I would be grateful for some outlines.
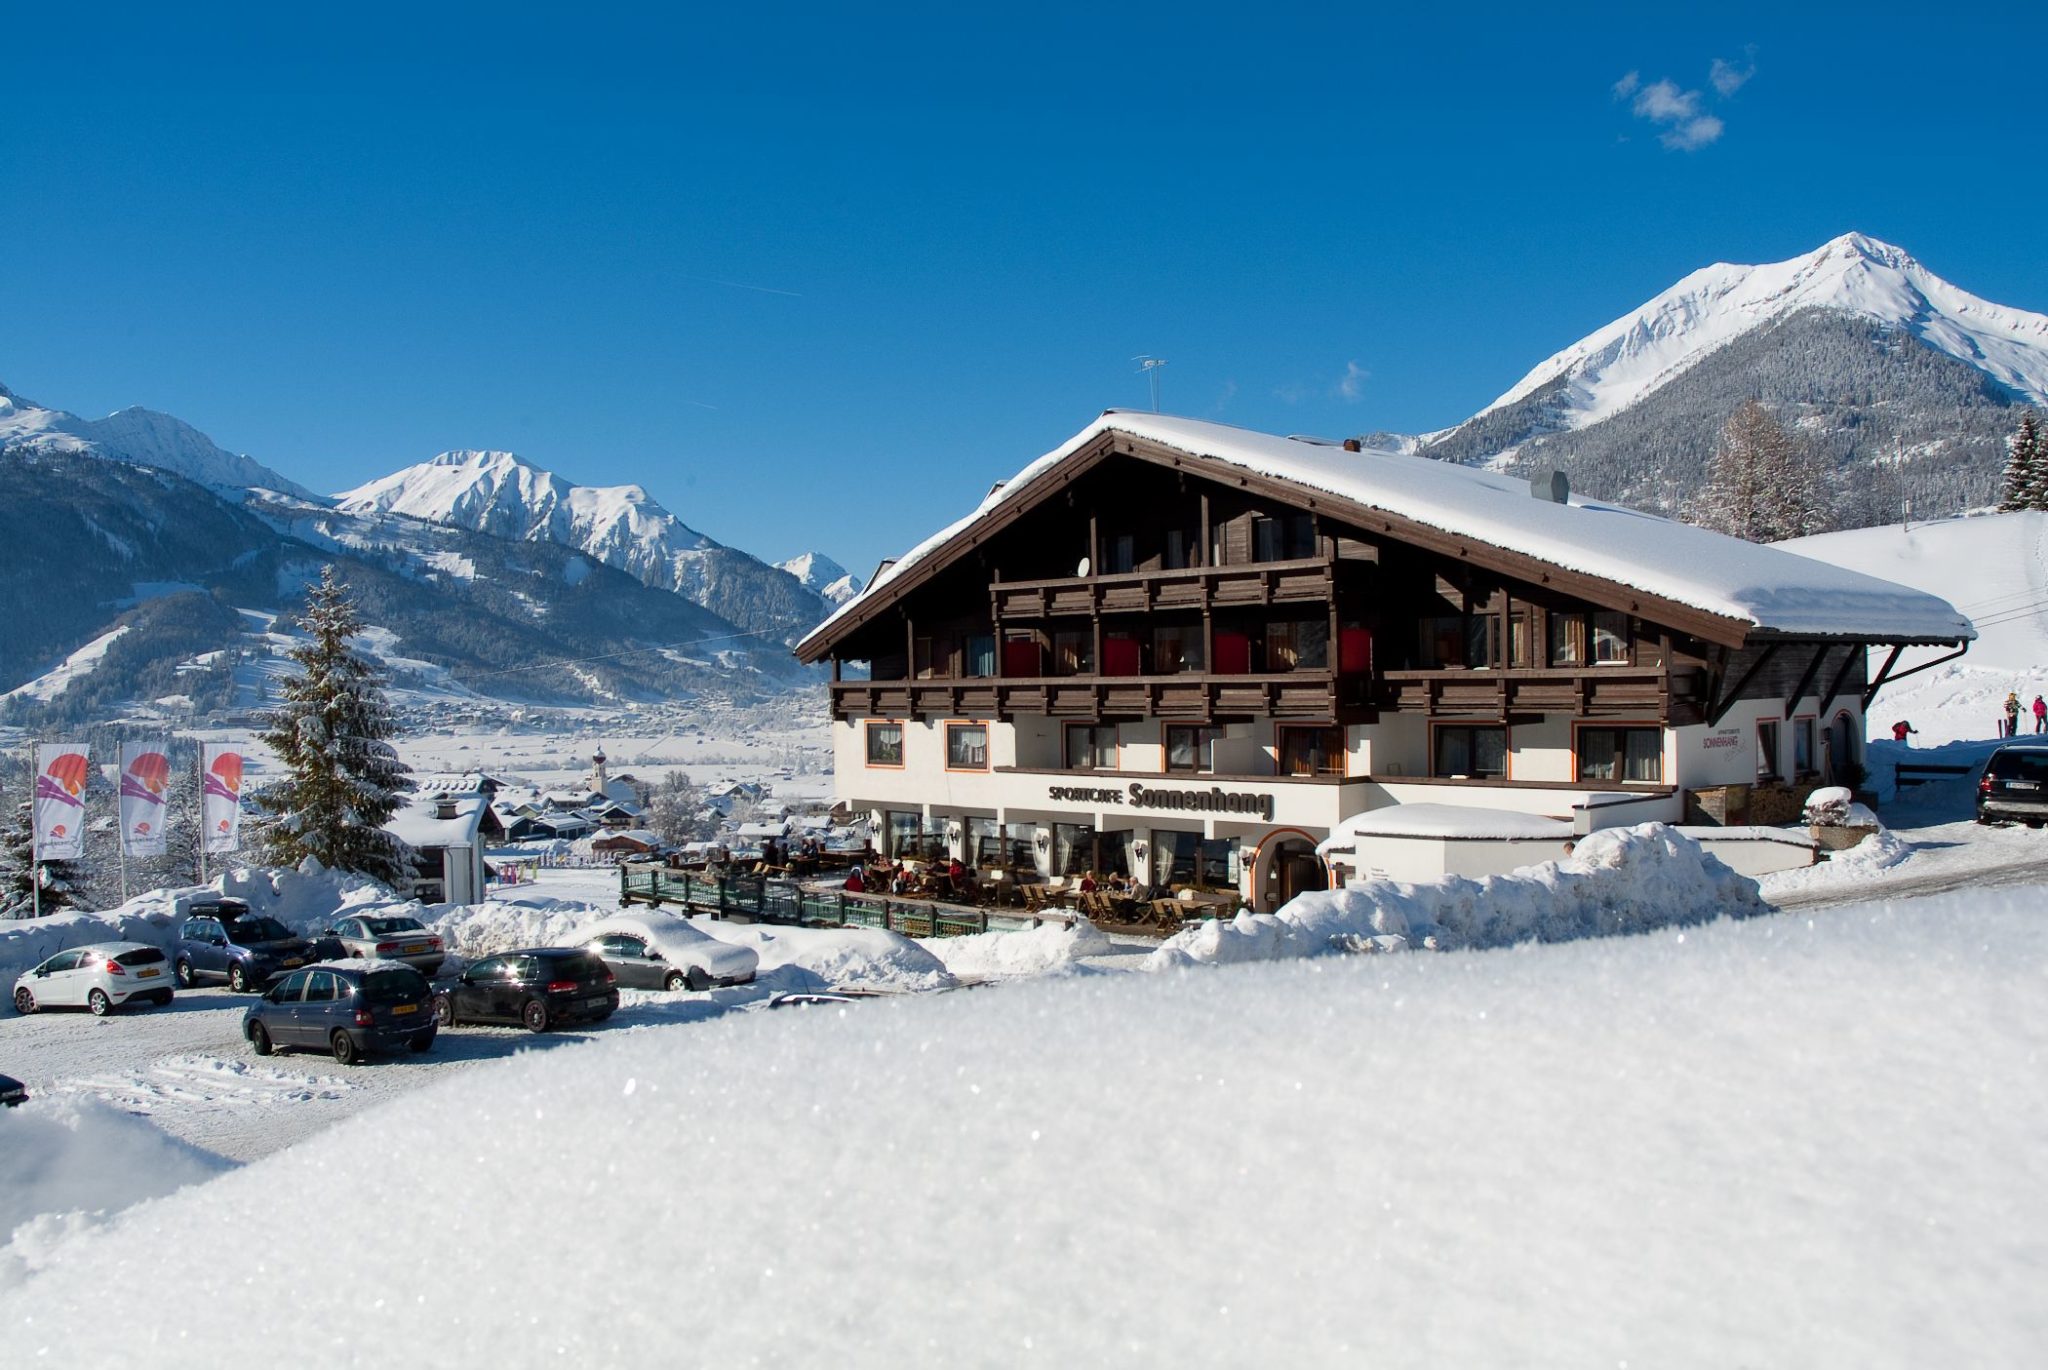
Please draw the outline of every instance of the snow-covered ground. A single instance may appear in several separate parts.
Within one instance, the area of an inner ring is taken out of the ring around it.
[[[2048,1350],[2048,1198],[2038,1142],[2048,1119],[2038,1064],[2048,1049],[2048,925],[2032,890],[1731,921],[1644,936],[1434,955],[1354,957],[1137,976],[1062,976],[986,991],[720,1019],[531,1052],[394,1100],[273,1155],[68,1239],[0,1298],[0,1317],[24,1362],[212,1364],[274,1353],[276,1291],[289,1290],[292,1335],[334,1364],[464,1355],[488,1326],[498,1364],[1047,1364],[2032,1365]],[[204,1338],[176,1319],[107,1318],[109,1292],[131,1290],[176,1251],[181,1303],[209,1310]],[[431,1175],[435,1203],[383,1203],[396,1155]],[[577,1214],[572,1250],[553,1211],[507,1222],[506,1195],[554,1194]],[[270,1241],[283,1208],[322,1215],[317,1241]],[[336,1269],[375,1270],[373,1285],[332,1278]]]
[[[1789,551],[1920,589],[1944,598],[1971,618],[1980,635],[1962,658],[1885,687],[1871,708],[1871,736],[1889,738],[1893,721],[1908,720],[1918,730],[1917,743],[1928,747],[1961,739],[1995,739],[2007,692],[2018,692],[2024,705],[2048,689],[2048,513],[1974,514],[1925,523],[1868,528],[1792,540],[1778,545]],[[1900,658],[1900,670],[1944,656],[1940,649],[1912,649]],[[1888,653],[1874,650],[1870,663],[1874,673]],[[2033,727],[2029,714],[2022,727]]]

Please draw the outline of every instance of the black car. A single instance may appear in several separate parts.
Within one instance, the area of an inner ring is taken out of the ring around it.
[[[189,988],[204,980],[222,980],[237,993],[260,989],[276,977],[318,959],[314,946],[273,918],[250,914],[247,905],[238,899],[193,905],[180,927],[174,965],[178,985]]]
[[[0,1074],[0,1107],[13,1107],[25,1102],[28,1096],[26,1089],[22,1082],[4,1074]]]
[[[2032,828],[2040,828],[2048,819],[2048,746],[2013,745],[1999,748],[1988,760],[1978,788],[1976,816],[1979,823],[2020,821]]]
[[[442,1027],[473,1023],[513,1023],[538,1033],[555,1026],[604,1021],[620,1004],[614,976],[597,956],[583,948],[529,948],[486,957],[469,965],[454,983],[436,991],[435,1011]]]
[[[422,1053],[432,1046],[438,1029],[432,987],[418,971],[400,963],[372,962],[303,968],[288,974],[245,1012],[243,1031],[258,1056],[268,1056],[276,1048],[305,1047],[330,1051],[338,1063],[348,1065],[374,1053],[405,1048]]]

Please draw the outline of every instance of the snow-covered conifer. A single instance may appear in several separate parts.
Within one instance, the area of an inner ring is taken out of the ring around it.
[[[2004,472],[2000,511],[2039,510],[2048,511],[2048,441],[2044,441],[2034,408],[2027,406],[2022,408],[2015,430],[2008,442],[2008,457]]]
[[[308,607],[297,623],[311,640],[289,653],[301,671],[281,685],[283,704],[272,713],[262,738],[288,773],[255,796],[258,807],[267,817],[255,837],[262,859],[274,865],[296,865],[309,855],[328,868],[359,872],[394,885],[408,877],[409,848],[383,827],[400,805],[400,795],[413,788],[408,772],[388,740],[396,728],[375,668],[349,645],[364,627],[358,612],[331,564],[308,594]]]

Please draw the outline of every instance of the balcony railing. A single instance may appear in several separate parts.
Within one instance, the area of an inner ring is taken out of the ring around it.
[[[1106,717],[1150,717],[1204,721],[1220,717],[1264,716],[1329,721],[1337,715],[1341,677],[1328,669],[1265,674],[1198,674],[981,678],[840,682],[831,687],[834,718],[1010,718],[1022,715],[1090,719]]]
[[[1200,609],[1206,606],[1257,606],[1296,602],[1327,603],[1333,594],[1334,564],[1322,557],[1235,565],[1197,567],[1036,580],[995,582],[990,587],[993,609],[997,620],[1020,620],[1060,616],[1150,612],[1162,609]]]

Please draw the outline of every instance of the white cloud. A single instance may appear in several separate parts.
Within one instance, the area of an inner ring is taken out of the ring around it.
[[[1714,115],[1701,115],[1684,122],[1660,134],[1660,140],[1666,148],[1689,151],[1708,145],[1717,140],[1724,130],[1723,121]]]
[[[1617,100],[1626,99],[1636,91],[1640,83],[1639,71],[1631,70],[1613,84],[1612,89],[1613,98]]]
[[[1701,97],[1700,92],[1682,90],[1670,79],[1663,79],[1641,89],[1633,102],[1633,111],[1637,116],[1661,123],[1693,118],[1697,116]]]
[[[1745,50],[1745,65],[1739,68],[1727,61],[1717,57],[1711,62],[1709,82],[1723,98],[1733,95],[1755,75],[1754,50],[1752,46]]]
[[[1370,372],[1355,361],[1347,362],[1344,373],[1335,385],[1335,391],[1338,396],[1348,402],[1355,402],[1361,397],[1365,383],[1370,378]]]

